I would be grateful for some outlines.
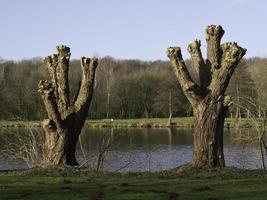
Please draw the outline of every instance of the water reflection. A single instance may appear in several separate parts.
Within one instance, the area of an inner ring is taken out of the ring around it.
[[[103,170],[116,171],[154,171],[171,168],[190,162],[192,155],[192,129],[142,129],[134,128],[130,129],[84,128],[80,137],[80,141],[77,150],[77,155],[79,162],[90,167],[96,169],[100,151],[103,146],[103,138],[109,139],[109,142],[113,142],[105,153],[103,165]],[[262,166],[261,162],[260,151],[256,144],[249,143],[239,138],[240,134],[247,134],[244,129],[241,133],[230,132],[229,130],[225,130],[224,142],[224,146],[226,165],[231,166],[254,169]],[[21,168],[27,167],[23,163],[11,161],[0,156],[0,170],[8,169]],[[20,128],[19,130],[11,129],[0,129],[0,144],[3,144],[3,138],[8,135],[17,134],[24,134],[28,130]],[[0,150],[3,149],[3,145],[1,145]]]

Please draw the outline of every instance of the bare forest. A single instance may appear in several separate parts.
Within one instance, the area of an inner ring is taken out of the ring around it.
[[[105,57],[100,59],[96,74],[95,89],[88,117],[91,119],[99,119],[112,118],[116,119],[127,118],[162,118],[169,117],[171,112],[173,117],[188,116],[192,116],[192,109],[190,104],[185,97],[175,76],[172,72],[168,61],[117,60],[111,57]],[[48,78],[47,70],[41,58],[36,58],[32,59],[15,61],[2,60],[0,64],[0,120],[42,120],[46,115],[44,108],[43,103],[37,90],[38,81]],[[231,107],[227,117],[240,118],[246,118],[253,112],[258,112],[258,116],[262,115],[258,110],[265,110],[267,95],[267,91],[265,90],[267,69],[267,59],[263,58],[248,58],[241,61],[233,75],[226,93],[230,95],[234,103]],[[81,71],[79,60],[71,60],[69,70],[70,98],[74,98],[77,89],[79,85]],[[191,76],[196,79],[196,76],[190,60],[185,60]],[[259,109],[255,109],[252,103],[257,105]]]

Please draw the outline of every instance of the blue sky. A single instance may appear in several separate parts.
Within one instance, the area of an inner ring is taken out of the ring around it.
[[[78,58],[82,56],[97,56],[102,57],[108,55],[121,59],[139,59],[146,60],[167,59],[165,53],[166,48],[171,45],[182,47],[185,59],[189,56],[186,50],[187,44],[196,38],[202,39],[203,54],[206,54],[205,50],[204,29],[208,24],[221,24],[226,31],[222,41],[236,41],[239,45],[248,49],[247,57],[258,56],[267,57],[267,0],[261,0],[183,0],[68,0],[0,0],[0,56],[6,59],[13,59],[17,60],[39,56],[44,56],[54,53],[56,44],[65,44],[71,48],[73,58]]]

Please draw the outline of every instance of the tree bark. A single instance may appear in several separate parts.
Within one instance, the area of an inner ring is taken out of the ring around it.
[[[237,65],[246,52],[246,50],[239,46],[234,42],[229,42],[221,45],[220,41],[224,33],[224,31],[220,25],[209,25],[206,30],[207,52],[207,57],[206,61],[203,60],[200,48],[200,41],[198,40],[193,41],[188,47],[188,51],[191,55],[193,66],[198,75],[198,79],[196,84],[192,79],[183,60],[180,47],[171,47],[167,49],[167,55],[170,60],[172,68],[180,84],[185,95],[191,104],[193,108],[195,119],[194,133],[192,167],[199,167],[205,166],[214,167],[224,167],[225,165],[223,150],[223,132],[224,122],[228,108],[231,103],[230,97],[224,94],[233,73]]]
[[[196,167],[206,166],[215,167],[219,166],[224,168],[225,164],[223,150],[223,135],[224,121],[226,113],[227,108],[223,107],[223,102],[219,101],[220,102],[210,104],[210,99],[208,98],[201,103],[195,108],[194,107],[195,125],[193,151],[192,165]]]
[[[68,77],[70,53],[70,48],[62,45],[57,47],[57,54],[46,57],[44,61],[48,68],[51,77],[51,81],[39,81],[38,90],[43,100],[49,118],[43,121],[43,126],[46,137],[45,149],[46,154],[44,162],[44,165],[57,165],[61,164],[74,165],[78,165],[75,155],[77,142],[86,118],[92,98],[94,86],[95,73],[98,62],[97,60],[83,57],[81,58],[82,78],[79,90],[76,95],[73,102],[70,102],[69,91]]]

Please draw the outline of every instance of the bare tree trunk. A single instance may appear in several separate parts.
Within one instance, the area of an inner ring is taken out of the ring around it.
[[[195,125],[193,150],[193,154],[192,165],[198,167],[207,165],[215,168],[217,166],[224,167],[225,165],[223,150],[223,129],[224,127],[225,111],[221,110],[224,109],[221,104],[221,102],[213,104],[207,104],[203,102],[198,107],[194,109],[195,117]]]
[[[107,109],[106,118],[108,119],[110,115],[110,89],[111,91],[110,85],[108,85],[107,90]]]
[[[107,103],[106,118],[110,118],[110,109],[111,103],[110,99],[112,94],[111,95],[112,90],[112,86],[114,77],[114,69],[115,63],[113,59],[114,58],[108,57],[104,57],[106,58],[101,59],[101,65],[103,66],[102,69],[103,70],[102,72],[104,75],[105,82],[106,92]]]
[[[107,109],[106,118],[108,119],[110,116],[110,104],[111,88],[111,80],[112,82],[111,78],[112,80],[113,71],[112,69],[108,69],[108,74],[106,78],[107,92]]]
[[[191,55],[193,66],[198,74],[198,80],[194,82],[189,73],[182,56],[180,47],[171,47],[167,49],[167,54],[170,59],[171,65],[185,95],[191,104],[193,108],[195,119],[193,154],[192,165],[195,167],[207,166],[212,167],[225,167],[223,148],[223,129],[226,113],[231,102],[230,97],[224,95],[226,89],[229,83],[231,77],[237,65],[246,52],[246,49],[243,49],[234,42],[229,42],[224,44],[220,44],[220,41],[224,33],[224,31],[220,25],[212,25],[207,27],[206,31],[207,51],[207,58],[204,62],[200,48],[200,41],[196,40],[189,44],[188,50]]]
[[[260,145],[261,156],[263,168],[265,170],[266,169],[264,156],[263,147],[264,149],[263,144],[262,138],[261,137],[259,141]]]
[[[169,96],[169,117],[167,125],[170,126],[171,126],[172,122],[172,91],[170,91]]]
[[[38,86],[39,88],[39,92],[44,102],[46,110],[48,114],[48,119],[43,120],[43,126],[46,136],[46,141],[45,145],[46,149],[46,154],[44,162],[44,165],[56,165],[60,164],[77,165],[78,163],[75,156],[77,142],[83,126],[85,122],[92,98],[94,85],[95,73],[98,62],[97,60],[83,57],[81,58],[82,78],[79,90],[77,96],[75,96],[74,102],[70,102],[69,97],[69,90],[68,77],[70,53],[70,48],[62,45],[57,47],[57,54],[46,57],[44,61],[48,68],[51,78],[51,82],[47,81],[40,81]]]
[[[238,121],[238,119],[239,121],[241,117],[240,108],[239,106],[236,106],[236,110],[235,119],[237,123]],[[240,101],[239,90],[238,84],[236,88],[237,103],[239,105],[240,105]]]

